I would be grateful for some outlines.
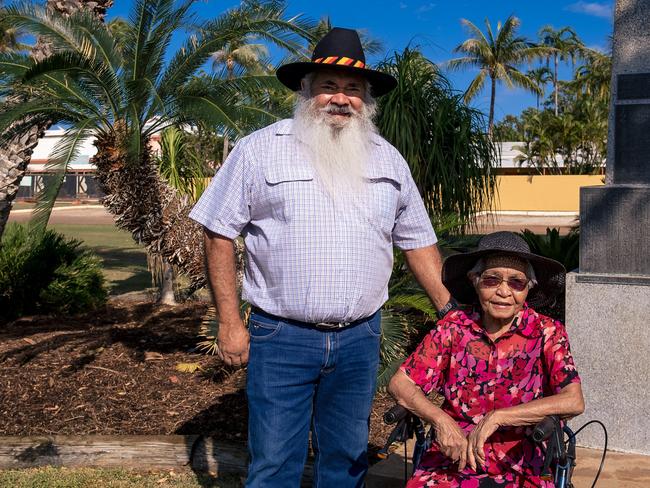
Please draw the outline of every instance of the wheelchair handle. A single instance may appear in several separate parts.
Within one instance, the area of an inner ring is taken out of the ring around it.
[[[396,403],[391,409],[384,413],[383,418],[384,422],[389,425],[394,424],[400,421],[406,417],[410,413],[407,409]]]
[[[554,415],[546,417],[535,426],[532,433],[532,437],[534,441],[538,443],[546,440],[550,437],[557,425],[559,425],[559,416]]]

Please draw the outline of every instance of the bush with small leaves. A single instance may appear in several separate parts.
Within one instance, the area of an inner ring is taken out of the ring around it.
[[[52,230],[41,232],[30,231],[28,227],[15,224],[10,224],[5,231],[0,248],[0,320],[6,321],[25,315],[51,313],[70,314],[94,309],[104,304],[107,296],[100,260],[90,251],[82,248],[81,241],[70,239]]]

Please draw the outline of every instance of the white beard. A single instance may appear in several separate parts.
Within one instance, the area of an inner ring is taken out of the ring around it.
[[[313,98],[306,98],[300,93],[294,113],[293,135],[306,146],[312,165],[322,186],[332,199],[336,201],[357,195],[363,190],[363,185],[372,146],[372,135],[377,132],[372,120],[376,111],[375,103],[365,104],[360,112],[350,109],[350,116],[342,123],[334,122],[329,112],[338,110],[336,106],[329,105],[323,108],[317,107]]]

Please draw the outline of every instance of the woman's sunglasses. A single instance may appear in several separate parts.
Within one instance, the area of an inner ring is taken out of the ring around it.
[[[528,280],[516,278],[511,278],[505,279],[498,275],[482,275],[479,280],[479,284],[484,288],[495,288],[501,285],[501,283],[505,281],[510,289],[519,292],[523,291],[527,288],[528,284]]]

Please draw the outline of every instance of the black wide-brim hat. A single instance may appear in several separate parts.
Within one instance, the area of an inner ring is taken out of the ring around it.
[[[392,76],[385,73],[367,68],[365,61],[365,56],[359,36],[356,30],[334,27],[316,45],[310,62],[296,62],[283,65],[279,67],[276,73],[277,78],[286,86],[295,92],[301,89],[301,80],[310,72],[320,69],[325,69],[339,70],[358,74],[367,79],[371,86],[371,92],[374,97],[382,96],[396,87],[398,81]]]
[[[479,242],[477,250],[472,252],[452,255],[445,260],[442,271],[443,282],[454,298],[461,303],[470,304],[477,302],[477,296],[474,287],[468,278],[467,274],[474,266],[479,259],[493,255],[512,255],[529,261],[534,270],[538,284],[528,291],[527,302],[532,307],[540,307],[554,304],[558,296],[564,291],[566,271],[563,265],[557,261],[532,253],[528,244],[522,237],[511,232],[502,231],[485,235]]]

